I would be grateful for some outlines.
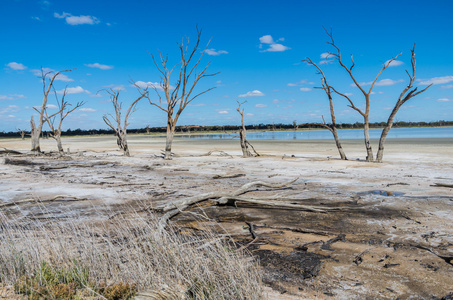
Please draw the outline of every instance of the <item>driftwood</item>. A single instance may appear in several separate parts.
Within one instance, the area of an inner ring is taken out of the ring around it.
[[[237,174],[223,175],[216,175],[211,178],[215,179],[223,179],[234,178],[246,176],[245,174],[241,173]]]
[[[44,199],[44,200],[32,198],[28,199],[21,200],[13,202],[4,203],[0,204],[0,208],[19,205],[21,204],[32,203],[40,203],[56,201],[63,201],[61,200],[70,201],[76,201],[89,200],[87,199],[81,199],[73,196],[61,195],[57,195],[50,199]]]
[[[278,188],[285,187],[293,183],[299,179],[297,178],[282,184],[270,184],[265,182],[259,181],[248,183],[244,185],[238,189],[232,192],[211,192],[198,195],[162,206],[157,208],[165,212],[167,212],[159,219],[159,224],[161,228],[165,228],[168,221],[173,217],[189,207],[191,205],[206,200],[213,199],[220,204],[228,204],[228,198],[236,197],[249,191],[252,187],[263,186],[271,188]]]
[[[436,184],[430,186],[436,187],[440,187],[453,188],[453,184],[436,183],[435,183]]]
[[[2,148],[5,150],[0,150],[0,154],[22,154],[22,153],[18,151],[5,148]]]

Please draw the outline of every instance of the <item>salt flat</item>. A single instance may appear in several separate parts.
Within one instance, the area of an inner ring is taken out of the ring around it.
[[[453,139],[406,139],[388,140],[383,163],[366,163],[363,142],[359,140],[343,140],[343,147],[350,160],[339,161],[334,142],[329,140],[309,141],[250,141],[261,156],[252,158],[242,158],[238,140],[190,139],[176,139],[173,146],[175,157],[169,161],[161,159],[161,151],[165,144],[164,138],[141,135],[130,135],[128,140],[132,157],[123,157],[117,148],[114,136],[63,137],[63,148],[71,150],[67,156],[47,155],[37,157],[29,154],[30,140],[0,139],[0,147],[20,151],[24,155],[2,154],[0,162],[0,203],[9,203],[29,199],[49,200],[63,195],[55,201],[43,203],[45,210],[33,203],[10,206],[1,210],[19,221],[28,218],[92,221],[139,208],[156,206],[210,191],[231,191],[249,182],[260,181],[278,183],[300,178],[287,188],[272,190],[264,188],[254,189],[245,195],[256,198],[272,198],[325,208],[328,213],[315,213],[302,210],[278,209],[237,202],[237,207],[197,206],[190,211],[206,216],[219,223],[242,246],[252,241],[246,222],[254,224],[258,240],[246,247],[261,260],[265,283],[274,289],[272,299],[278,291],[300,298],[341,299],[360,299],[369,298],[392,299],[443,297],[453,292],[453,266],[444,257],[453,257],[453,188],[436,186],[453,184]],[[182,213],[171,221],[188,227],[194,227],[192,215]],[[45,152],[57,150],[53,139],[43,139],[40,145]],[[34,164],[4,164],[7,159],[28,161]],[[214,179],[217,174],[226,177]],[[231,174],[242,176],[228,178]]]

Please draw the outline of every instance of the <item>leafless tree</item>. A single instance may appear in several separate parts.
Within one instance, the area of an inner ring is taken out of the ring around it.
[[[47,105],[44,109],[45,120],[47,123],[51,131],[50,136],[55,139],[57,143],[57,147],[60,154],[63,154],[64,152],[61,140],[61,127],[64,120],[67,116],[78,108],[84,105],[86,102],[79,102],[71,109],[69,109],[70,104],[65,99],[67,92],[67,88],[65,88],[62,95],[61,100],[59,100],[56,92],[54,90],[58,106],[58,111],[53,114],[49,115],[47,109],[48,109]],[[54,124],[57,116],[59,116],[58,120],[58,124]],[[35,110],[39,111],[35,107]]]
[[[364,139],[367,155],[366,160],[372,162],[373,160],[373,153],[369,135],[369,125],[370,103],[370,96],[377,81],[380,76],[384,70],[388,68],[393,61],[397,59],[402,53],[385,62],[383,66],[376,76],[367,92],[362,85],[357,80],[353,74],[352,70],[355,65],[352,54],[351,57],[351,64],[348,68],[343,61],[342,54],[339,47],[335,43],[331,29],[329,33],[325,28],[325,30],[330,39],[327,43],[335,48],[336,52],[329,52],[329,56],[335,57],[340,65],[347,73],[357,87],[361,92],[365,99],[365,110],[361,109],[355,105],[351,97],[343,93],[337,91],[334,87],[330,86],[330,87],[334,92],[343,97],[349,102],[349,107],[353,109],[359,113],[363,117],[364,123]]]
[[[309,123],[299,125],[299,126],[304,125],[316,125],[321,126],[329,130],[333,135],[339,153],[342,160],[347,160],[347,158],[342,147],[338,134],[335,113],[333,103],[332,92],[332,88],[328,83],[325,75],[321,68],[309,58],[306,56],[305,62],[310,65],[311,65],[318,69],[317,74],[321,75],[321,79],[322,85],[321,89],[323,89],[327,96],[329,100],[331,119],[332,124],[326,124],[325,122],[321,123]]]
[[[260,156],[259,155],[255,150],[251,144],[247,141],[246,134],[246,129],[244,121],[244,109],[243,107],[241,111],[241,105],[247,102],[247,101],[240,102],[238,101],[237,100],[238,106],[237,110],[241,116],[241,124],[242,126],[240,130],[240,143],[243,154],[243,157],[252,157],[253,155],[249,150],[249,146],[251,147],[256,155],[256,156]]]
[[[20,135],[21,135],[21,139],[24,140],[25,138],[26,133],[27,135],[26,131],[18,128],[17,130]]]
[[[32,115],[30,121],[31,129],[30,133],[31,137],[32,147],[31,151],[41,152],[39,140],[42,130],[43,125],[45,121],[45,111],[47,104],[48,96],[53,86],[54,82],[58,75],[64,72],[68,72],[74,69],[68,70],[59,71],[55,73],[50,77],[53,72],[46,72],[45,74],[43,69],[41,69],[41,74],[42,74],[41,78],[43,83],[43,95],[44,93],[42,104],[38,111],[39,115],[38,125],[36,126],[35,122]],[[47,85],[46,80],[48,78],[50,78],[50,82]]]
[[[147,96],[148,92],[146,88],[145,90],[139,89],[140,95],[136,100],[131,103],[125,115],[123,121],[121,116],[122,110],[122,103],[118,101],[120,91],[115,91],[112,89],[108,89],[110,90],[105,90],[109,95],[115,111],[115,115],[109,114],[105,114],[103,117],[104,122],[111,128],[113,129],[117,138],[117,143],[119,148],[123,151],[125,156],[130,156],[129,149],[127,143],[127,126],[129,125],[128,120],[132,113],[136,111],[136,106],[140,100]]]
[[[150,133],[150,125],[147,125],[145,129],[146,130],[146,134],[149,135]]]
[[[412,98],[426,91],[432,84],[429,85],[425,88],[423,90],[417,91],[417,87],[413,88],[413,84],[415,80],[416,63],[415,54],[415,44],[411,50],[411,57],[412,75],[406,69],[406,72],[409,77],[409,83],[401,93],[393,109],[381,134],[378,151],[376,157],[376,162],[382,162],[384,150],[384,146],[386,138],[388,133],[392,127],[394,119],[398,111],[403,104]]]
[[[177,122],[181,114],[187,106],[195,99],[201,95],[213,89],[214,88],[210,88],[194,95],[194,90],[201,79],[218,74],[219,73],[207,74],[206,71],[211,62],[208,62],[204,68],[197,72],[201,60],[209,44],[203,49],[197,61],[194,57],[198,51],[201,37],[201,31],[197,29],[197,39],[193,47],[189,49],[189,37],[183,38],[182,42],[178,44],[180,50],[181,62],[169,69],[168,62],[168,53],[165,55],[159,50],[160,64],[158,64],[153,54],[151,54],[154,63],[160,74],[160,82],[159,86],[152,86],[158,97],[155,101],[148,97],[149,103],[159,108],[167,114],[167,125],[166,136],[165,159],[171,159],[171,149]],[[180,64],[179,72],[174,87],[170,84],[170,77],[175,69]],[[162,100],[162,96],[158,89],[161,89],[164,95],[164,100]]]

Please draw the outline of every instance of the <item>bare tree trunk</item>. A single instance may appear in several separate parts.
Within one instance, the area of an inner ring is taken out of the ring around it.
[[[332,130],[331,131],[334,137],[336,145],[340,155],[341,160],[347,160],[347,158],[342,147],[337,131],[336,127],[334,126],[332,126]]]
[[[252,155],[250,151],[248,150],[248,146],[246,138],[246,132],[245,128],[241,128],[240,133],[240,143],[243,155],[243,157],[251,157]]]
[[[365,119],[364,130],[364,140],[367,153],[366,161],[371,162],[373,162],[373,154],[372,147],[370,142],[369,131],[369,122],[367,118]]]
[[[174,136],[176,128],[169,123],[167,126],[166,141],[165,154],[164,159],[169,160],[171,160],[172,159],[171,154],[171,149]]]
[[[60,154],[64,154],[64,152],[61,140],[61,132],[60,134],[56,133],[58,134],[54,134],[53,137],[56,141],[57,143],[57,147]]]
[[[392,127],[394,118],[399,108],[399,106],[395,106],[390,115],[388,119],[387,123],[382,132],[381,135],[379,142],[379,146],[378,151],[376,157],[376,162],[382,162],[383,157],[385,140],[388,133]]]
[[[123,130],[119,130],[118,134],[119,138],[118,138],[120,145],[119,145],[120,147],[123,151],[125,156],[130,156],[129,150],[127,142],[127,133],[126,129],[121,129]]]
[[[31,117],[31,122],[30,120],[31,129],[30,133],[31,137],[32,147],[31,151],[40,152],[41,152],[39,141],[40,135],[41,133],[36,126],[32,115]]]

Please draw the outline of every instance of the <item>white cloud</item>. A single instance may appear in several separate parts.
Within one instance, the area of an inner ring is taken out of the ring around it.
[[[110,65],[105,65],[97,63],[93,63],[95,64],[85,64],[85,66],[92,68],[97,68],[103,70],[107,70],[112,69],[115,67]]]
[[[61,15],[57,13],[54,13],[54,17],[57,18],[61,19],[65,19],[66,23],[70,25],[80,25],[85,24],[92,25],[100,23],[100,22],[96,17],[92,16],[83,16],[85,15],[77,16],[73,16],[73,15],[69,13],[63,12]]]
[[[443,86],[440,88],[447,89],[453,88],[453,84],[449,85]]]
[[[112,85],[105,86],[103,87],[111,89],[115,91],[121,91],[125,90],[125,86],[123,85],[118,85],[110,84]]]
[[[51,104],[47,105],[47,108],[50,109],[58,109],[58,106],[57,106],[53,104]]]
[[[24,70],[28,68],[24,65],[20,63],[15,62],[11,62],[6,65],[7,66],[10,68],[14,70]]]
[[[19,94],[10,94],[6,95],[0,95],[0,100],[14,100],[27,98],[23,95]]]
[[[453,101],[453,100],[446,98],[441,98],[436,101],[438,102],[446,102]]]
[[[206,49],[205,51],[208,55],[217,56],[221,54],[228,54],[228,52],[224,50],[220,50],[216,51],[216,50],[212,48],[210,49]]]
[[[275,99],[271,102],[274,104],[279,104],[281,101],[277,99]]]
[[[62,73],[61,73],[54,79],[57,81],[69,82],[74,81],[73,79],[69,78],[66,74]],[[41,77],[42,75],[42,73],[40,69],[31,69],[33,70],[29,70],[36,76]],[[42,70],[44,74],[49,73],[55,73],[56,71],[50,68],[43,68]]]
[[[85,112],[96,112],[96,109],[90,108],[81,108],[79,109],[78,110],[78,111]]]
[[[264,104],[263,104],[256,104],[255,107],[260,108],[264,108],[268,106]]]
[[[220,114],[226,114],[230,113],[226,110],[221,110],[217,112]]]
[[[325,52],[321,54],[320,57],[322,59],[326,59],[330,57],[334,57],[333,56],[332,54],[328,52]]]
[[[303,87],[299,89],[301,90],[300,91],[306,92],[311,91],[311,88]]]
[[[274,42],[274,41],[271,35],[267,35],[263,36],[259,38],[260,42],[260,43],[267,44],[273,44]]]
[[[405,82],[404,81],[403,79],[397,80],[387,79],[383,79],[381,80],[376,82],[375,85],[376,86],[389,86],[394,85],[401,82]],[[362,85],[360,86],[365,86],[370,85],[373,83],[371,82],[362,82],[358,84]],[[350,85],[353,87],[357,86],[353,83]]]
[[[259,38],[261,45],[260,43],[259,48],[262,49],[263,48],[263,44],[266,44],[270,46],[267,49],[263,50],[260,51],[263,52],[282,52],[290,49],[292,49],[288,47],[278,43],[275,43],[271,35],[266,35]],[[284,38],[279,38],[278,41],[284,41]]]
[[[0,115],[3,114],[10,113],[14,113],[19,111],[20,110],[19,106],[15,105],[10,105],[6,107],[0,107]]]
[[[83,93],[90,94],[90,92],[86,90],[79,86],[75,87],[72,87],[66,88],[66,93],[67,95],[72,94],[76,94]],[[64,90],[57,91],[57,94],[63,94],[65,90],[63,89]]]
[[[354,95],[352,94],[354,93],[344,93],[344,95],[349,97]]]
[[[151,88],[155,88],[159,90],[163,90],[162,86],[157,82],[150,82],[138,81],[134,83],[141,88],[145,89],[146,88],[150,87]],[[174,86],[170,85],[170,89],[174,89]],[[132,86],[134,86],[133,84]]]
[[[265,96],[265,94],[258,90],[252,90],[254,91],[250,91],[245,94],[242,94],[238,96],[239,98],[250,97],[256,97]]]
[[[422,85],[424,85],[435,84],[433,85],[440,84],[444,84],[448,83],[453,82],[453,76],[445,76],[441,77],[436,77],[429,79],[425,79],[419,80],[422,81],[418,84]]]
[[[397,60],[395,60],[391,62],[389,66],[390,67],[394,67],[399,66],[404,64],[404,62]],[[384,65],[388,65],[386,64],[391,60],[387,60],[384,64]]]
[[[42,20],[38,17],[31,17],[32,19],[37,21],[41,21]]]
[[[282,52],[290,49],[292,49],[288,47],[281,44],[271,44],[269,49],[263,51],[266,52]]]

